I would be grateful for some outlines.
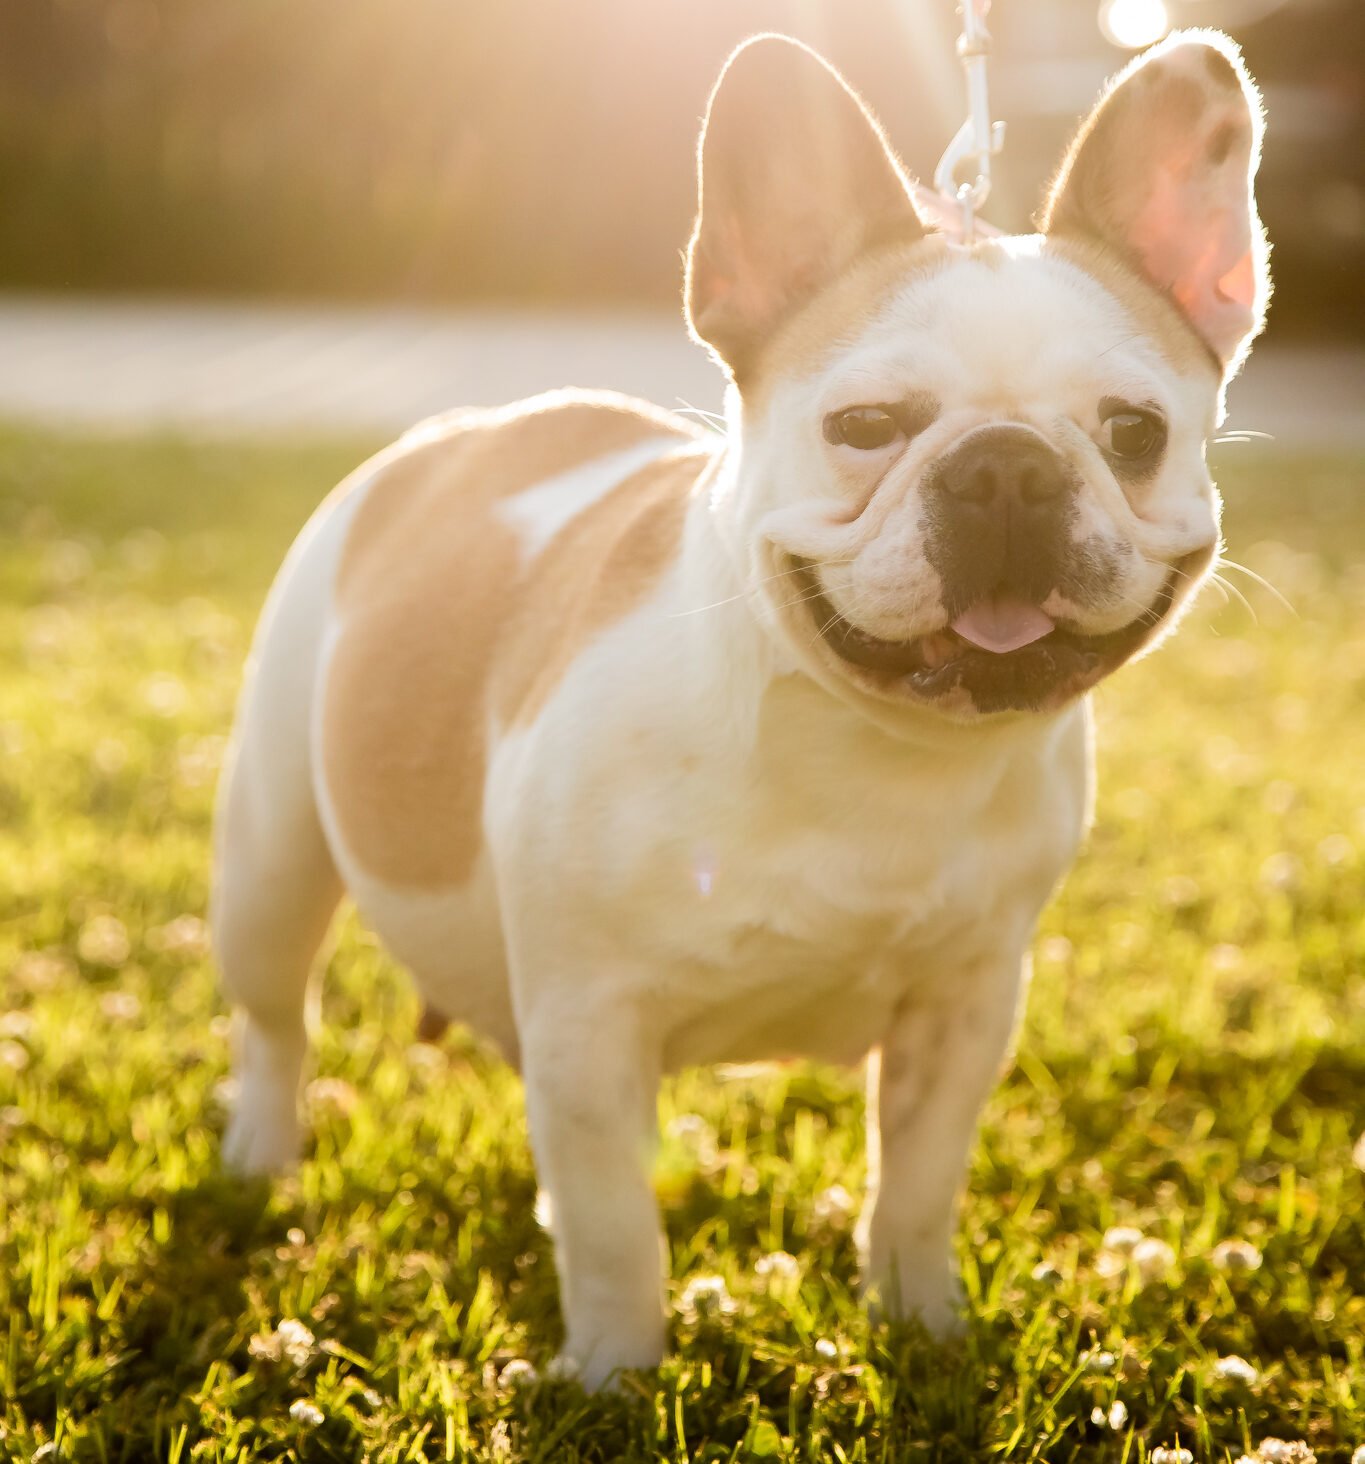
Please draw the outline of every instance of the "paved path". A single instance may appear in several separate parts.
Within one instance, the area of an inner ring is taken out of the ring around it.
[[[470,310],[454,313],[393,309],[333,308],[94,298],[0,296],[0,418],[131,431],[155,426],[215,434],[243,431],[395,431],[426,415],[458,404],[495,404],[559,385],[614,387],[669,406],[719,407],[721,379],[703,351],[687,339],[678,316],[645,313]],[[1256,429],[1289,446],[1365,446],[1365,350],[1278,348],[1272,342],[1259,349],[1230,396],[1229,429]]]

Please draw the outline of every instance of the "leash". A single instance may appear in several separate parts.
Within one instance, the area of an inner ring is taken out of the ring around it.
[[[964,70],[967,96],[967,116],[941,156],[934,175],[934,186],[943,199],[955,204],[960,217],[953,222],[964,244],[972,244],[978,225],[977,216],[992,190],[991,158],[1002,149],[1006,124],[991,120],[988,90],[987,62],[992,40],[985,21],[991,0],[960,0],[958,7],[963,26],[956,48]],[[958,182],[958,170],[968,161],[975,165],[972,181]]]

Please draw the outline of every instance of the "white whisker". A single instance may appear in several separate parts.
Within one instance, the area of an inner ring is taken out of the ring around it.
[[[1221,556],[1218,562],[1220,568],[1225,567],[1242,573],[1270,593],[1284,609],[1297,618],[1298,612],[1282,592],[1263,576],[1244,565]]]
[[[694,406],[681,398],[676,398],[679,404],[674,410],[680,415],[687,416],[699,421],[722,437],[726,437],[728,424],[724,415]]]
[[[1214,571],[1209,578],[1220,585],[1240,602],[1251,616],[1254,623],[1259,627],[1259,617],[1251,603],[1240,589]]]
[[[673,613],[668,618],[682,618],[725,606],[746,599],[758,588],[775,580],[800,572],[806,566],[802,565],[795,565],[757,581],[736,594],[716,602]]]
[[[823,593],[818,588],[807,593],[782,602],[780,608],[785,609],[797,606],[823,598]]]

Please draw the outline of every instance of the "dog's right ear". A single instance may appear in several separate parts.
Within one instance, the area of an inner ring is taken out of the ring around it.
[[[911,201],[908,182],[876,122],[840,76],[814,52],[790,38],[768,34],[748,41],[732,54],[711,96],[699,149],[699,211],[688,254],[685,306],[692,331],[740,381],[749,371],[765,341],[788,315],[872,247],[920,238],[925,231]]]

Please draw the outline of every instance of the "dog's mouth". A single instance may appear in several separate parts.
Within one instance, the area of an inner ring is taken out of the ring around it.
[[[968,700],[977,713],[1050,709],[1083,694],[1140,650],[1171,612],[1185,561],[1173,565],[1153,604],[1126,625],[1105,634],[1087,635],[1016,606],[1011,615],[994,616],[973,611],[941,629],[904,641],[881,640],[844,618],[824,595],[812,562],[796,559],[796,577],[820,637],[841,660],[863,671],[881,692],[908,692],[927,700]]]

